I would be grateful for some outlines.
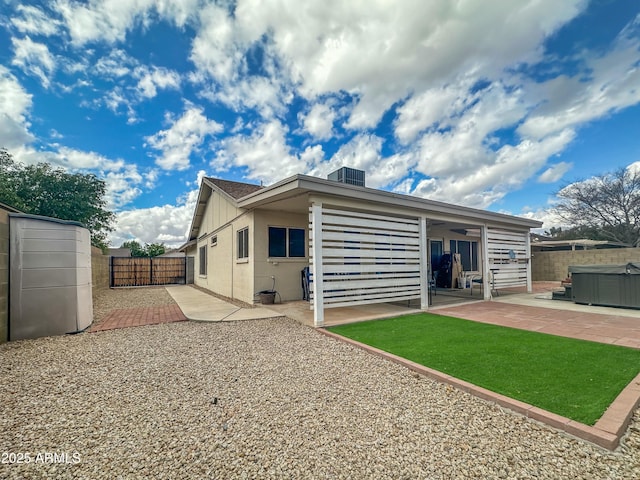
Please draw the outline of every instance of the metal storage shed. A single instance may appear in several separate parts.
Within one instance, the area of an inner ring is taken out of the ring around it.
[[[15,340],[79,332],[91,325],[93,317],[91,274],[91,245],[89,231],[77,222],[60,220],[48,217],[13,213],[8,216],[10,221],[9,278],[9,340]]]

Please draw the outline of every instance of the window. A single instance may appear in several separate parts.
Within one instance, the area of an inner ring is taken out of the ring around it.
[[[289,248],[289,257],[305,257],[305,229],[290,228],[289,230],[288,228],[289,238],[288,244]]]
[[[202,275],[207,275],[207,248],[205,244],[204,246],[200,247],[199,250],[199,274]]]
[[[216,246],[217,244],[217,236],[212,236],[211,239],[210,243],[211,247]]]
[[[459,253],[461,258],[461,263],[464,271],[478,271],[478,242],[473,241],[454,240],[450,240],[450,247],[451,253]]]
[[[297,228],[275,227],[269,227],[268,236],[268,257],[305,257],[305,230]]]
[[[237,246],[238,250],[237,251],[237,259],[244,259],[249,257],[249,231],[248,227],[238,231],[237,234],[238,239]]]

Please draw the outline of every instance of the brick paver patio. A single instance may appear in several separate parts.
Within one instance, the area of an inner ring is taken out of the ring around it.
[[[433,313],[509,327],[568,337],[635,348],[640,349],[640,319],[626,316],[597,314],[550,308],[530,306],[524,306],[493,301],[494,302],[483,302],[440,308],[431,312]]]
[[[180,308],[176,304],[156,307],[150,307],[126,309],[115,309],[98,324],[92,326],[88,332],[95,332],[130,327],[183,321],[187,320]]]

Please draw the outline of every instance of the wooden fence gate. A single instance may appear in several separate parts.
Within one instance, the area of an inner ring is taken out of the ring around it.
[[[186,257],[110,257],[110,287],[141,286],[175,284],[186,284]]]

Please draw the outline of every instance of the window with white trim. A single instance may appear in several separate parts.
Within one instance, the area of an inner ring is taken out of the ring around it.
[[[273,258],[298,258],[306,256],[305,241],[305,229],[289,227],[268,227],[268,257]]]
[[[242,229],[237,231],[237,259],[245,259],[249,257],[249,231],[248,227]]]
[[[205,276],[203,275],[207,275],[207,249],[206,245],[204,245],[199,248],[199,274]]]

